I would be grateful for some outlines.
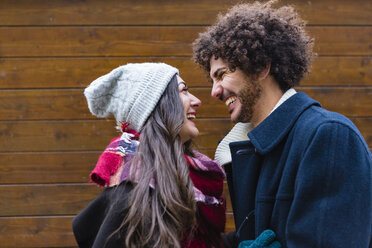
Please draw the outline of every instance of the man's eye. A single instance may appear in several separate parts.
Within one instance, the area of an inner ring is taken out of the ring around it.
[[[222,72],[217,75],[217,79],[222,79],[224,77],[225,73],[226,72]]]

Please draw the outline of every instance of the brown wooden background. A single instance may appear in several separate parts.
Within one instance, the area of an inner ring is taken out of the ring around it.
[[[201,134],[196,140],[201,150],[212,156],[217,142],[231,126],[225,107],[209,96],[209,85],[202,72],[191,61],[191,43],[203,29],[214,21],[218,12],[227,10],[236,0],[193,0],[183,1],[163,0],[125,1],[105,0],[0,0],[0,227],[0,247],[76,247],[71,228],[71,220],[85,205],[99,193],[100,189],[87,183],[89,173],[101,152],[116,133],[112,120],[99,120],[90,115],[82,91],[91,81],[118,66],[130,62],[163,61],[179,68],[184,79],[192,88],[192,92],[201,98],[203,103],[197,122]],[[308,30],[316,39],[315,49],[319,55],[313,66],[313,71],[299,88],[321,102],[324,107],[341,113],[351,118],[361,131],[371,148],[372,145],[372,2],[368,0],[288,0],[281,3],[293,3],[309,23]],[[227,231],[234,229],[231,211],[228,215]]]

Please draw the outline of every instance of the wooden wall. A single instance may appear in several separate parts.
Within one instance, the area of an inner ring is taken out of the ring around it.
[[[0,0],[0,197],[0,247],[76,247],[71,228],[71,220],[85,205],[99,193],[100,189],[87,183],[89,173],[101,152],[116,133],[112,119],[104,120],[97,119],[90,115],[82,91],[91,81],[118,66],[129,62],[164,61],[179,68],[184,79],[192,88],[191,92],[200,97],[203,103],[197,122],[201,134],[196,140],[201,150],[212,156],[217,142],[231,127],[227,112],[223,105],[209,96],[210,86],[201,70],[191,62],[191,43],[206,26],[213,23],[218,12],[226,10],[236,0],[190,0],[186,1],[158,0],[135,1],[131,0],[32,0]],[[289,0],[281,2],[294,4],[309,24],[307,29],[316,40],[315,50],[319,55],[313,66],[313,71],[299,88],[321,102],[324,107],[344,114],[352,119],[361,131],[368,143],[372,147],[372,4],[370,0]],[[234,229],[230,203],[227,230]]]

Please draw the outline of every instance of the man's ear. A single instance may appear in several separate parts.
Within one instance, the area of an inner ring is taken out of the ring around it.
[[[268,63],[266,67],[258,76],[258,81],[262,81],[262,80],[266,79],[269,74],[271,66],[270,62],[269,65]]]

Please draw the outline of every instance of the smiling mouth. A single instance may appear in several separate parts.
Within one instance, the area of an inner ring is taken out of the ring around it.
[[[237,97],[236,96],[232,96],[228,98],[227,98],[225,102],[226,106],[228,106],[237,100]]]
[[[188,113],[187,115],[187,119],[189,120],[193,120],[196,119],[196,115],[192,113]]]

